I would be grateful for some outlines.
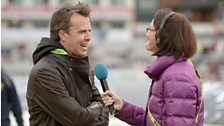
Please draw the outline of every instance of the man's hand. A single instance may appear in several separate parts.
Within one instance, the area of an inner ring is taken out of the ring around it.
[[[104,107],[103,106],[101,102],[97,102],[95,101],[91,103],[87,108],[87,109],[91,109],[92,110],[98,115],[98,119],[96,123],[96,126],[108,126],[109,124],[109,117],[108,119],[109,115],[109,111],[108,108]]]
[[[91,103],[87,108],[93,109],[97,109],[100,110],[101,107],[103,106],[102,103],[94,101],[95,102],[91,102]],[[98,109],[98,108],[99,108],[99,109]]]

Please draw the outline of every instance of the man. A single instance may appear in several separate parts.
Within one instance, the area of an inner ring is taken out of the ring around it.
[[[90,69],[87,55],[88,45],[91,39],[90,35],[91,27],[89,19],[90,9],[86,4],[80,3],[76,5],[66,5],[54,12],[50,24],[50,38],[43,38],[36,49],[33,54],[33,62],[35,64],[30,73],[27,90],[27,99],[30,117],[30,126],[104,126],[108,125],[108,109],[102,108],[102,100],[99,92],[94,83],[94,77],[93,72],[88,69]]]
[[[18,126],[23,126],[22,110],[21,107],[19,100],[14,83],[13,82],[9,76],[2,70],[1,71],[1,126],[8,126],[10,125],[10,121],[9,114],[12,109],[12,111],[16,119]]]

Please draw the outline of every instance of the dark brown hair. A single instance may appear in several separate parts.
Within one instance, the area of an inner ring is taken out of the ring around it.
[[[76,5],[66,4],[64,4],[61,8],[54,12],[54,14],[52,16],[50,23],[50,38],[57,40],[61,40],[60,39],[58,35],[59,30],[63,30],[68,32],[68,30],[70,26],[70,19],[72,15],[72,14],[76,13],[86,17],[89,17],[90,13],[90,9],[88,5],[83,3],[78,2],[80,3]]]
[[[159,35],[155,36],[157,39],[159,36],[160,40],[160,41],[157,46],[158,46],[159,50],[152,55],[159,56],[165,56],[163,55],[173,56],[177,58],[181,57],[185,58],[189,58],[193,56],[196,52],[197,45],[195,36],[190,22],[185,15],[181,14],[182,13],[175,12],[175,14],[169,17],[166,21],[164,26]],[[154,25],[156,30],[158,30],[163,19],[168,13],[173,12],[169,9],[159,9],[156,13],[154,17]]]

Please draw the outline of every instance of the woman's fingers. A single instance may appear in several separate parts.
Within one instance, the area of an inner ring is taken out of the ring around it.
[[[112,105],[114,101],[112,97],[108,95],[104,94],[102,94],[102,98],[103,102],[105,105],[105,106]]]
[[[105,100],[104,102],[105,106],[108,106],[113,104],[114,102],[114,100]]]
[[[120,110],[123,105],[123,101],[121,99],[115,92],[111,91],[107,91],[105,92],[101,95],[102,97],[103,102],[105,106],[113,105],[115,110]]]

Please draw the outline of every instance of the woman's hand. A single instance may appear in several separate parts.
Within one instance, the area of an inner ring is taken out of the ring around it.
[[[123,101],[122,100],[115,92],[111,91],[107,91],[102,94],[102,99],[105,106],[113,105],[114,109],[119,111],[122,107],[123,105]]]

